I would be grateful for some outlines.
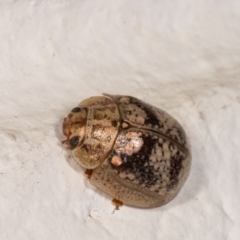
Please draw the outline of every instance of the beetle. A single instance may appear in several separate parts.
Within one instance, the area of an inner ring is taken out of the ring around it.
[[[158,108],[131,96],[127,96],[103,94],[103,96],[97,96],[88,98],[75,107],[63,121],[62,130],[67,139],[62,142],[72,149],[72,156],[82,167],[86,169],[86,174],[91,184],[113,198],[112,202],[118,210],[121,205],[125,205],[142,208],[152,208],[161,206],[169,202],[178,194],[188,177],[191,165],[191,153],[187,137],[183,128],[174,118],[164,111]]]

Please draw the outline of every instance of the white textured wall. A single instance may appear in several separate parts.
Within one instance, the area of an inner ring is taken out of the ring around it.
[[[174,1],[162,0],[133,1],[123,0],[110,1],[106,0],[66,0],[18,1],[0,1],[0,158],[0,239],[74,239],[165,239],[240,240],[240,160],[240,1],[236,0],[223,1],[213,0],[178,0]],[[113,213],[113,207],[109,198],[90,185],[83,175],[83,169],[76,164],[60,143],[63,138],[61,131],[61,121],[72,108],[83,99],[103,92],[133,95],[164,109],[177,118],[186,130],[192,146],[193,162],[191,172],[187,182],[178,197],[168,204],[160,208],[145,210],[124,207]]]

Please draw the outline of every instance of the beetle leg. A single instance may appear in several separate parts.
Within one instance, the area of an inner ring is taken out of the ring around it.
[[[85,173],[84,173],[87,178],[90,179],[91,175],[92,175],[93,171],[92,169],[86,169]]]
[[[69,144],[67,144],[68,140],[68,139],[64,140],[60,143],[67,145]]]
[[[114,198],[112,201],[112,204],[115,206],[115,210],[119,210],[119,207],[123,206],[123,202],[120,201]]]

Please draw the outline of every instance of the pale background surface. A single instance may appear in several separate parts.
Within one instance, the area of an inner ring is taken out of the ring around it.
[[[240,1],[179,0],[117,1],[104,0],[16,1],[0,1],[0,92],[1,96],[0,113],[0,239],[105,239],[167,239],[240,240],[240,66]],[[193,162],[191,172],[187,182],[177,198],[161,208],[145,210],[124,207],[114,212],[109,198],[90,185],[83,175],[84,170],[72,160],[69,153],[62,146],[60,141],[64,139],[61,132],[61,121],[80,100],[103,93],[132,95],[164,109],[174,116],[184,127],[189,137],[192,147]]]

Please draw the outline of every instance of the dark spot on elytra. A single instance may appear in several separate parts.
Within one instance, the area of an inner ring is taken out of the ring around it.
[[[150,124],[154,126],[156,125],[160,127],[158,128],[162,128],[163,127],[163,123],[160,122],[158,118],[154,112],[154,111],[150,105],[148,105],[145,103],[137,99],[133,99],[131,103],[135,104],[135,105],[143,110],[146,114],[147,115],[144,123],[146,125]]]
[[[116,166],[112,165],[113,168],[118,170],[118,172],[122,172],[133,173],[136,177],[140,184],[145,184],[146,187],[149,188],[154,184],[155,184],[158,179],[158,176],[154,175],[154,171],[153,166],[149,166],[150,159],[149,159],[151,154],[152,148],[158,139],[153,139],[150,135],[146,136],[143,136],[144,141],[144,145],[142,147],[139,152],[132,154],[130,157],[128,154],[122,153],[120,156],[122,160],[122,164],[120,166]],[[145,166],[145,163],[147,163],[148,167]],[[113,152],[112,157],[114,154]]]
[[[113,127],[116,127],[118,122],[116,120],[112,120],[111,122]]]
[[[180,155],[180,151],[178,151],[175,155],[171,157],[170,164],[171,168],[170,166],[170,183],[168,187],[169,192],[173,187],[174,189],[178,183],[178,176],[182,168],[183,168],[182,163],[184,159],[184,157],[181,153]]]
[[[130,156],[126,154],[121,154],[121,158],[123,162],[123,164],[127,164],[128,162],[128,158],[129,160]]]

